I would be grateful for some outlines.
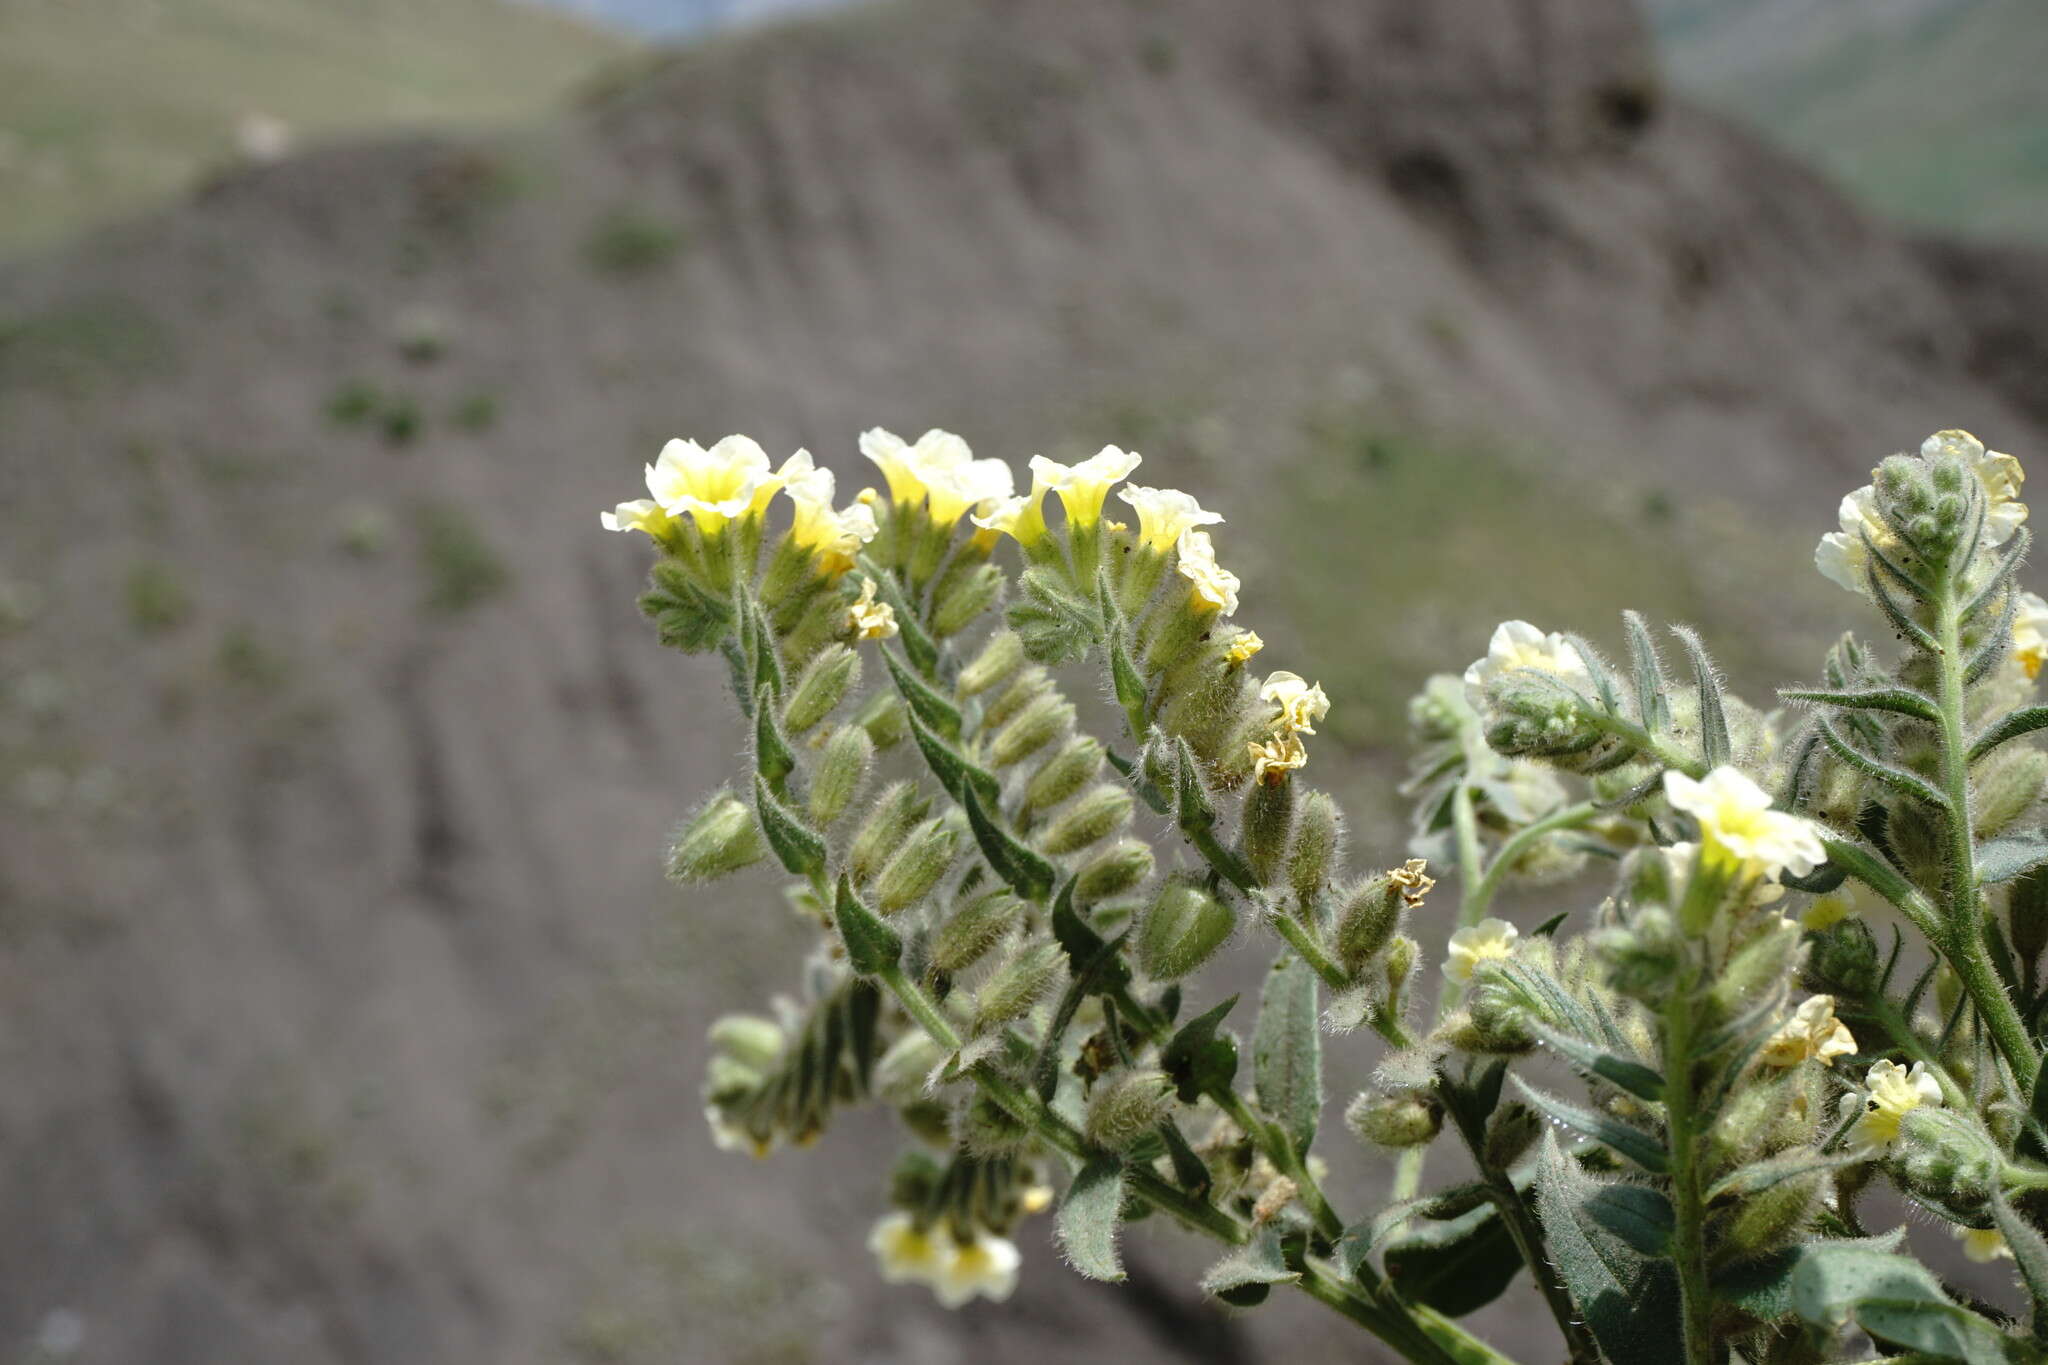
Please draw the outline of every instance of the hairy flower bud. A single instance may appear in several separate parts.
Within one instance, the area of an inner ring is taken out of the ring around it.
[[[2014,746],[1995,753],[1978,768],[1973,780],[1975,832],[1979,838],[1989,838],[2004,832],[2031,808],[2041,795],[2044,783],[2048,781],[2048,753]]]
[[[899,781],[885,788],[877,800],[870,816],[856,835],[848,854],[849,870],[854,882],[869,881],[899,848],[913,826],[924,817],[931,804],[910,781]]]
[[[768,850],[752,810],[722,788],[674,833],[666,863],[669,879],[684,883],[708,881],[747,867],[764,857]]]
[[[1742,1200],[1724,1226],[1722,1244],[1747,1256],[1754,1256],[1776,1249],[1804,1227],[1813,1214],[1824,1177],[1824,1173],[1816,1171],[1781,1181]]]
[[[1073,896],[1076,906],[1084,908],[1122,894],[1138,886],[1151,876],[1156,861],[1150,846],[1138,840],[1126,838],[1120,840],[1090,858],[1077,872]]]
[[[937,638],[946,639],[962,630],[996,602],[1001,594],[1005,581],[1002,571],[992,564],[984,563],[962,572],[949,572],[936,590],[932,621],[932,632]]]
[[[764,1072],[779,1059],[786,1044],[785,1031],[772,1020],[755,1015],[727,1014],[715,1020],[708,1032],[708,1040],[719,1053],[744,1066]]]
[[[1137,963],[1153,979],[1172,982],[1192,974],[1212,958],[1235,931],[1235,917],[1230,907],[1197,885],[1176,879],[1163,886],[1140,922],[1135,947]]]
[[[923,900],[951,867],[957,847],[957,834],[938,818],[925,822],[910,832],[901,845],[883,866],[875,885],[876,908],[883,915],[893,915]]]
[[[906,708],[901,698],[892,691],[878,691],[855,713],[854,722],[868,732],[878,750],[887,749],[903,741],[909,734]]]
[[[1402,995],[1412,976],[1420,957],[1420,946],[1415,940],[1404,935],[1398,935],[1391,940],[1383,956],[1383,972],[1388,991],[1388,1009],[1398,1012]]]
[[[1430,1092],[1417,1090],[1393,1095],[1384,1095],[1369,1091],[1360,1093],[1345,1110],[1344,1118],[1353,1133],[1362,1141],[1372,1145],[1396,1150],[1425,1145],[1434,1139],[1442,1129],[1443,1113],[1441,1104]]]
[[[1021,944],[994,970],[975,995],[975,1017],[978,1028],[985,1030],[1020,1018],[1026,1014],[1060,982],[1066,969],[1066,952],[1055,940],[1040,938]]]
[[[1064,734],[1074,721],[1075,708],[1055,693],[1048,693],[1036,699],[994,733],[987,752],[990,762],[999,768],[1013,765],[1032,755]]]
[[[1605,968],[1609,984],[1624,995],[1655,1006],[1664,1003],[1685,962],[1685,946],[1672,913],[1657,905],[1639,909],[1626,924],[1601,929],[1591,936],[1591,950]]]
[[[984,1094],[976,1092],[961,1108],[954,1124],[954,1137],[961,1147],[973,1155],[985,1157],[1002,1157],[1014,1155],[1030,1144],[1034,1136],[1030,1128]]]
[[[1271,783],[1257,782],[1248,791],[1244,802],[1242,840],[1246,859],[1261,883],[1270,884],[1278,880],[1292,836],[1297,798],[1296,784],[1289,779]]]
[[[799,736],[811,730],[837,707],[850,689],[858,684],[861,668],[860,656],[847,645],[835,642],[818,651],[805,666],[791,690],[783,715],[783,724],[788,735]]]
[[[1335,931],[1335,947],[1340,963],[1353,974],[1359,973],[1388,942],[1401,923],[1407,899],[1389,874],[1384,873],[1361,881],[1346,893],[1338,913]]]
[[[1713,982],[1711,996],[1726,1016],[1738,1014],[1746,1003],[1775,988],[1789,976],[1795,967],[1800,949],[1801,931],[1797,924],[1788,920],[1779,919],[1767,923],[1733,951]]]
[[[1024,808],[1030,811],[1045,811],[1070,797],[1096,776],[1102,766],[1104,750],[1100,742],[1089,736],[1078,736],[1071,739],[1055,754],[1046,760],[1029,779],[1024,790]]]
[[[1312,906],[1342,864],[1343,826],[1335,801],[1327,792],[1315,790],[1307,792],[1300,800],[1296,814],[1293,840],[1287,859],[1288,880],[1305,911]]]
[[[1014,631],[1002,630],[991,636],[976,657],[961,670],[957,682],[960,694],[964,697],[976,696],[1007,680],[1024,664],[1026,657],[1022,639]]]
[[[1506,1170],[1518,1161],[1543,1131],[1545,1121],[1532,1107],[1520,1101],[1511,1100],[1503,1103],[1494,1113],[1487,1128],[1482,1155],[1485,1166],[1491,1169]]]
[[[1032,664],[1016,673],[1006,686],[987,703],[983,718],[983,731],[992,732],[1054,690],[1049,674],[1042,666]]]
[[[1160,1070],[1126,1070],[1100,1080],[1090,1096],[1082,1130],[1091,1143],[1109,1151],[1124,1151],[1153,1130],[1170,1109],[1175,1083]]]
[[[1082,794],[1044,828],[1038,839],[1039,846],[1047,855],[1058,856],[1078,852],[1117,832],[1131,819],[1134,800],[1126,787],[1104,783]]]
[[[814,825],[823,828],[831,825],[845,812],[866,780],[874,753],[874,742],[864,728],[849,724],[835,730],[820,751],[812,772],[808,795],[808,812]]]
[[[939,970],[950,973],[961,972],[972,966],[999,943],[1022,919],[1022,903],[1005,891],[991,891],[971,901],[948,918],[933,937],[930,948],[931,964]]]
[[[1809,938],[1810,950],[1801,978],[1809,990],[1850,1000],[1864,999],[1875,990],[1879,974],[1879,949],[1871,930],[1861,919],[1848,918]]]
[[[1981,1129],[1976,1116],[1923,1103],[1901,1115],[1893,1167],[1900,1184],[1911,1193],[1952,1212],[1970,1217],[1989,1203],[2002,1163],[2001,1155]]]

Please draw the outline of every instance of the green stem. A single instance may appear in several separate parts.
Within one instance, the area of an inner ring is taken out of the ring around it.
[[[1623,716],[1598,711],[1589,713],[1588,720],[1596,729],[1622,739],[1666,768],[1680,771],[1691,777],[1703,777],[1708,767],[1701,758],[1677,746],[1664,736],[1656,734]]]
[[[1563,808],[1521,829],[1503,843],[1477,884],[1461,897],[1460,927],[1469,927],[1485,917],[1506,876],[1524,853],[1544,836],[1562,830],[1577,828],[1600,816],[1602,810],[1596,802],[1588,801]]]
[[[1942,935],[1936,944],[1948,958],[2024,1095],[2032,1094],[2040,1062],[2023,1020],[1992,966],[1980,910],[1980,889],[1974,861],[1960,613],[1954,582],[1945,580],[1934,602],[1940,728],[1940,771],[1942,790],[1951,808],[1944,822],[1949,838],[1947,892]]]
[[[1894,1045],[1911,1059],[1924,1064],[1928,1074],[1935,1077],[1943,1093],[1943,1104],[1952,1109],[1970,1109],[1975,1107],[1969,1096],[1951,1076],[1937,1054],[1910,1024],[1893,999],[1880,993],[1874,993],[1858,1002],[1862,1011],[1876,1021]]]
[[[1711,1303],[1704,1240],[1704,1205],[1698,1161],[1699,1135],[1695,1130],[1692,1045],[1693,1013],[1692,984],[1689,980],[1675,989],[1665,1012],[1666,1115],[1670,1153],[1670,1175],[1674,1220],[1671,1249],[1681,1292],[1681,1334],[1686,1365],[1715,1365],[1718,1355],[1711,1334]]]
[[[1285,913],[1274,913],[1268,917],[1275,930],[1333,991],[1342,992],[1350,989],[1354,983],[1352,979],[1321,944],[1314,930]]]

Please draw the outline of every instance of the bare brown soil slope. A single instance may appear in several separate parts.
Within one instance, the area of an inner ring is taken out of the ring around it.
[[[1960,421],[2022,455],[2048,449],[2035,318],[2012,310],[1999,281],[2039,265],[1905,243],[1775,154],[1659,93],[1636,17],[1620,0],[1274,0],[1269,4],[931,0],[704,47],[632,77],[542,138],[339,147],[231,181],[178,210],[0,274],[0,507],[8,685],[0,721],[0,966],[9,1083],[0,1087],[0,1351],[77,1312],[88,1361],[998,1360],[1098,1356],[1249,1359],[1262,1343],[1344,1339],[1303,1309],[1168,1345],[1188,1249],[1156,1292],[1079,1288],[1036,1240],[1017,1301],[958,1320],[874,1284],[861,1241],[878,1182],[847,1159],[893,1140],[856,1122],[825,1151],[760,1167],[712,1152],[695,1099],[704,1024],[791,982],[799,935],[766,876],[716,905],[671,894],[656,876],[661,832],[739,748],[701,669],[657,650],[631,607],[643,553],[595,527],[663,436],[741,430],[848,465],[861,426],[953,426],[990,454],[1123,439],[1233,519],[1224,546],[1249,578],[1246,614],[1311,674],[1374,662],[1354,691],[1362,744],[1391,745],[1384,717],[1427,668],[1462,664],[1498,614],[1575,612],[1595,632],[1628,603],[1744,623],[1730,653],[1794,673],[1835,623],[1802,563],[1841,491],[1890,448]]]

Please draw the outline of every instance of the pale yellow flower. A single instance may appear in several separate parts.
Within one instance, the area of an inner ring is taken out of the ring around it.
[[[1225,616],[1233,614],[1238,606],[1239,578],[1218,564],[1209,535],[1201,530],[1190,530],[1183,533],[1178,542],[1178,572],[1191,582],[1194,598]]]
[[[2012,632],[2013,658],[2030,681],[2038,679],[2044,663],[2048,661],[2048,601],[2031,592],[2022,592],[2019,597]]]
[[[1240,632],[1232,637],[1226,651],[1226,660],[1233,665],[1241,665],[1261,651],[1265,644],[1256,632],[1247,630]]]
[[[1104,502],[1111,487],[1129,476],[1141,462],[1142,456],[1108,445],[1094,456],[1070,466],[1036,455],[1029,462],[1035,485],[1058,492],[1064,506],[1070,527],[1092,526],[1100,520]]]
[[[1853,1095],[1844,1097],[1844,1108],[1860,1107],[1861,1112],[1854,1129],[1854,1136],[1861,1145],[1874,1148],[1886,1148],[1898,1138],[1902,1117],[1923,1105],[1938,1106],[1942,1104],[1941,1090],[1922,1062],[1915,1062],[1910,1070],[1888,1060],[1880,1060],[1871,1067],[1865,1078],[1865,1094],[1860,1101]]]
[[[930,1283],[938,1302],[950,1309],[960,1308],[977,1296],[998,1302],[1008,1299],[1016,1287],[1022,1257],[1012,1241],[978,1229],[971,1241],[952,1243],[950,1256],[944,1257]]]
[[[1410,909],[1418,909],[1435,885],[1435,880],[1427,875],[1427,860],[1419,858],[1408,859],[1401,868],[1390,870],[1387,875],[1391,884],[1400,890],[1404,905]]]
[[[2014,1256],[2002,1233],[1996,1229],[1980,1229],[1957,1227],[1952,1231],[1962,1245],[1963,1254],[1973,1263],[1988,1264],[2000,1259],[2010,1259]]]
[[[744,1151],[757,1159],[765,1159],[771,1148],[767,1141],[758,1139],[724,1117],[715,1106],[708,1106],[704,1113],[716,1148],[723,1151]]]
[[[1770,796],[1736,768],[1723,765],[1697,781],[1674,769],[1665,772],[1664,787],[1672,807],[1693,816],[1698,823],[1709,862],[1731,862],[1739,874],[1775,881],[1784,871],[1804,877],[1828,857],[1815,824],[1802,817],[1772,810]]]
[[[2027,518],[2028,509],[2020,499],[2025,472],[2015,456],[1987,450],[1981,442],[1968,431],[1949,429],[1931,435],[1922,445],[1922,455],[1928,458],[1943,454],[1956,455],[1976,476],[1986,497],[1986,512],[1983,542],[1992,546],[2003,544]]]
[[[1280,729],[1303,734],[1315,734],[1314,724],[1325,716],[1329,709],[1329,701],[1318,683],[1312,685],[1297,674],[1287,671],[1276,671],[1267,677],[1259,693],[1261,700],[1278,705],[1279,713],[1276,724]]]
[[[1834,1015],[1834,998],[1828,995],[1815,995],[1801,1003],[1793,1015],[1763,1046],[1758,1058],[1763,1064],[1776,1067],[1791,1067],[1807,1060],[1817,1060],[1824,1065],[1835,1057],[1853,1054],[1858,1047],[1850,1031]]]
[[[931,1228],[919,1228],[908,1213],[898,1211],[885,1216],[874,1225],[868,1241],[869,1248],[877,1258],[882,1276],[888,1283],[934,1283],[951,1253],[950,1239]]]
[[[861,452],[880,469],[888,486],[891,502],[898,504],[913,504],[921,500],[924,494],[924,487],[911,453],[911,447],[898,436],[882,428],[873,428],[861,434],[858,441]]]
[[[1838,508],[1839,531],[1826,534],[1815,550],[1815,565],[1824,576],[1849,591],[1867,595],[1868,547],[1873,544],[1890,554],[1898,548],[1897,539],[1878,512],[1874,486],[1866,485],[1844,496]]]
[[[848,622],[860,641],[891,638],[898,634],[898,626],[893,609],[888,603],[876,600],[877,584],[872,578],[861,579],[861,591],[857,600],[848,609]]]
[[[1042,1212],[1051,1207],[1056,1197],[1056,1192],[1052,1187],[1045,1185],[1033,1185],[1025,1188],[1019,1195],[1019,1209],[1026,1215],[1034,1215]]]
[[[1143,548],[1162,555],[1173,549],[1183,532],[1195,528],[1222,523],[1224,519],[1220,514],[1202,509],[1194,497],[1179,490],[1127,485],[1117,490],[1118,497],[1137,511],[1139,522],[1138,544]]]
[[[1307,763],[1307,753],[1298,736],[1292,731],[1282,731],[1266,741],[1247,745],[1254,765],[1254,778],[1261,783],[1277,783],[1290,771],[1302,768]]]
[[[689,513],[707,535],[718,531],[730,519],[758,510],[781,484],[770,469],[767,454],[750,437],[735,435],[722,439],[707,450],[690,440],[670,440],[646,472],[649,491],[665,513],[674,518]]]
[[[822,571],[832,575],[849,570],[863,545],[872,540],[878,528],[872,507],[858,501],[843,509],[834,509],[835,477],[830,468],[816,467],[807,451],[798,450],[777,473],[795,509],[790,535],[793,544],[814,554]]]
[[[1485,918],[1477,924],[1459,930],[1452,935],[1448,943],[1448,956],[1442,966],[1446,976],[1458,982],[1469,982],[1478,966],[1483,962],[1508,960],[1519,935],[1514,925],[1498,918]]]
[[[658,540],[666,537],[672,525],[672,519],[652,499],[640,499],[618,504],[614,510],[601,512],[600,521],[604,529],[616,532],[641,531]]]
[[[1476,709],[1482,705],[1486,686],[1502,673],[1525,669],[1548,673],[1583,693],[1591,690],[1591,674],[1577,648],[1557,633],[1547,634],[1526,621],[1515,620],[1500,624],[1491,637],[1487,655],[1469,666],[1463,677],[1467,700]]]

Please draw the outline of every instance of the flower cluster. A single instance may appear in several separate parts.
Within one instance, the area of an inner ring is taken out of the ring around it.
[[[920,1226],[910,1213],[900,1211],[885,1216],[874,1225],[868,1242],[886,1282],[925,1284],[946,1308],[957,1309],[979,1296],[999,1303],[1009,1298],[1015,1288],[1022,1259],[1015,1242],[978,1227],[962,1238],[948,1226]]]

